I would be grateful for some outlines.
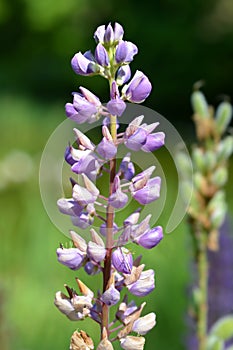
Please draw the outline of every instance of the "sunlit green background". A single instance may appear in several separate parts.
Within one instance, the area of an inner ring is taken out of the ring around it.
[[[72,272],[57,263],[55,251],[60,241],[64,242],[65,238],[51,223],[41,203],[38,181],[39,162],[46,141],[58,124],[64,120],[64,104],[72,99],[70,93],[83,84],[107,101],[107,84],[99,78],[92,79],[75,76],[70,67],[70,59],[75,52],[94,48],[93,32],[99,24],[117,21],[125,27],[125,38],[137,44],[139,52],[132,65],[132,70],[139,69],[148,75],[153,84],[153,91],[145,105],[159,112],[174,124],[189,145],[193,137],[189,99],[193,83],[201,78],[206,82],[204,90],[210,103],[216,105],[224,93],[232,97],[233,41],[233,2],[226,0],[176,0],[152,1],[56,0],[0,0],[0,36],[1,44],[0,67],[0,194],[1,198],[0,211],[0,350],[63,350],[69,348],[69,339],[73,331],[79,327],[87,330],[98,341],[98,328],[88,321],[76,324],[71,322],[54,307],[53,302],[55,291],[63,289],[64,282],[75,287],[74,276],[83,277],[88,285],[100,286],[101,282],[85,275],[81,272]],[[183,344],[185,336],[185,312],[187,304],[186,287],[190,277],[189,269],[191,252],[186,224],[182,223],[176,231],[166,236],[160,246],[146,254],[144,261],[148,266],[156,269],[157,288],[148,299],[146,312],[156,311],[158,324],[147,337],[147,349],[174,350],[186,349]],[[172,200],[173,187],[176,183],[170,170],[170,163],[161,152],[161,157],[170,187],[168,205]],[[233,214],[232,199],[233,195],[232,184],[228,185],[229,214]],[[166,224],[167,217],[166,212],[160,222]]]

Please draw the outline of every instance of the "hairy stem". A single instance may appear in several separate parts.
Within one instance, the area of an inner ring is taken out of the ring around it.
[[[111,261],[113,242],[113,233],[114,213],[114,209],[111,205],[107,205],[107,223],[106,246],[106,255],[104,264],[103,277],[103,292],[105,292],[111,275]],[[116,173],[116,158],[110,159],[110,174],[109,193],[109,197],[113,192],[113,186],[114,180]],[[108,334],[109,332],[109,306],[103,303],[102,314],[102,322],[101,329],[105,328]],[[110,129],[113,140],[116,141],[116,117],[111,116],[110,125]]]
[[[198,275],[200,294],[201,299],[200,299],[198,307],[197,328],[197,335],[199,343],[199,350],[206,350],[207,331],[207,327],[208,305],[208,268],[207,251],[206,236],[204,231],[201,231],[199,239],[198,252],[197,259]]]

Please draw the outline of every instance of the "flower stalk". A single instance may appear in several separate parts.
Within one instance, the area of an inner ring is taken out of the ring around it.
[[[100,143],[96,145],[78,129],[74,128],[77,148],[70,144],[65,151],[65,159],[74,173],[79,175],[78,180],[71,178],[72,190],[72,198],[60,198],[57,203],[59,210],[64,214],[69,215],[73,224],[81,230],[96,224],[95,218],[99,218],[103,222],[97,230],[90,228],[91,241],[72,230],[70,234],[74,246],[66,249],[62,244],[57,251],[58,261],[72,270],[78,270],[83,267],[88,275],[102,274],[102,291],[98,291],[95,297],[93,292],[77,278],[81,295],[66,285],[68,296],[58,291],[54,303],[62,313],[72,320],[82,320],[88,316],[100,325],[100,342],[96,350],[112,350],[114,341],[119,341],[121,347],[127,350],[144,348],[145,340],[144,335],[156,325],[154,312],[140,318],[145,302],[138,307],[133,301],[128,302],[127,293],[143,298],[155,289],[154,270],[144,270],[145,265],[140,263],[141,259],[135,258],[125,246],[128,243],[136,244],[148,249],[155,248],[163,238],[162,226],[151,228],[149,224],[150,214],[139,223],[140,209],[134,212],[118,227],[115,221],[116,208],[124,210],[130,196],[140,204],[145,205],[160,198],[161,177],[151,178],[155,165],[135,175],[135,168],[127,151],[118,168],[116,161],[118,146],[122,144],[134,151],[152,152],[164,145],[166,135],[162,132],[153,132],[159,123],[142,124],[144,116],[140,116],[131,121],[125,131],[117,135],[117,128],[126,108],[126,101],[141,103],[149,96],[152,87],[150,81],[141,71],[137,71],[132,79],[129,65],[138,49],[133,43],[123,40],[123,27],[116,22],[113,29],[112,25],[98,27],[94,36],[97,43],[94,55],[89,51],[75,54],[71,62],[72,67],[76,74],[86,76],[99,75],[108,80],[110,89],[110,98],[105,108],[98,97],[84,87],[80,87],[80,92],[73,93],[73,103],[67,103],[65,107],[67,117],[79,124],[84,123],[92,123],[103,117],[102,133],[103,137]],[[70,348],[74,348],[74,342],[82,344],[88,339],[90,346],[86,345],[86,349],[91,349],[93,343],[83,331],[73,335]],[[105,176],[108,180],[108,197],[104,196],[98,185],[99,176]],[[110,321],[110,307],[117,304],[116,315]],[[99,212],[99,207],[106,208],[105,215]],[[129,334],[137,332],[138,337]],[[115,325],[116,321],[121,325]]]

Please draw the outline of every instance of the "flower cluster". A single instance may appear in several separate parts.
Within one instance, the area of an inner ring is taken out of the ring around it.
[[[71,320],[82,320],[88,316],[101,326],[101,340],[97,349],[113,349],[113,342],[118,339],[123,349],[143,349],[145,341],[144,335],[156,324],[154,312],[141,316],[145,303],[138,307],[133,300],[129,301],[127,295],[121,296],[121,293],[128,292],[132,295],[143,298],[155,289],[154,271],[150,269],[146,270],[145,265],[141,263],[141,257],[134,258],[130,250],[124,246],[129,242],[148,249],[156,247],[163,237],[162,226],[150,227],[151,214],[140,220],[140,208],[124,219],[121,225],[117,225],[115,211],[125,208],[131,197],[141,205],[145,205],[160,198],[161,177],[152,175],[155,169],[154,165],[136,174],[130,152],[126,153],[118,167],[116,161],[118,146],[122,144],[131,151],[153,152],[165,144],[165,134],[160,131],[154,132],[159,123],[143,124],[144,115],[138,116],[131,121],[124,132],[117,134],[118,117],[122,116],[126,108],[126,101],[141,103],[147,98],[151,91],[151,83],[144,73],[137,71],[132,79],[129,65],[138,51],[136,45],[123,39],[123,27],[116,22],[113,28],[111,24],[98,27],[94,35],[97,44],[94,54],[88,51],[83,54],[79,52],[72,57],[71,65],[76,74],[85,76],[100,75],[109,81],[110,91],[110,98],[105,107],[100,99],[84,87],[80,87],[80,92],[73,92],[73,103],[67,103],[65,107],[67,117],[78,123],[91,123],[103,117],[101,142],[95,144],[79,130],[74,128],[76,140],[74,145],[68,145],[65,151],[65,158],[75,176],[71,179],[72,191],[72,198],[60,198],[57,203],[60,212],[70,216],[72,223],[80,229],[90,228],[90,238],[84,238],[74,230],[69,231],[73,246],[68,248],[61,245],[57,250],[58,261],[72,270],[83,268],[88,275],[103,274],[103,290],[94,297],[94,293],[84,283],[77,279],[81,295],[66,285],[68,295],[58,292],[55,298],[55,306]],[[93,340],[82,330],[73,334],[71,341],[70,349],[84,348],[94,349]],[[100,176],[108,176],[109,192],[107,198],[96,185]],[[115,305],[116,309],[115,318],[110,322],[109,308]],[[102,220],[97,231],[92,226]],[[104,209],[106,215],[101,215]],[[116,322],[121,323],[117,327]]]

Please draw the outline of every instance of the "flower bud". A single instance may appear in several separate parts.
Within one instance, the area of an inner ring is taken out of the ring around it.
[[[232,107],[230,103],[225,101],[226,102],[222,102],[218,107],[216,111],[216,118],[215,120],[216,128],[220,135],[222,135],[226,130],[231,121],[232,117]]]
[[[136,71],[135,75],[129,83],[129,84],[124,86],[122,90],[122,93],[125,98],[129,101],[135,103],[142,103],[149,95],[151,91],[152,87],[152,86],[149,80],[146,75],[145,75],[140,71]]]
[[[130,63],[133,59],[134,55],[138,53],[138,49],[136,45],[131,42],[125,41],[121,40],[123,41],[120,41],[116,49],[115,59],[118,64],[121,63]]]
[[[219,161],[223,161],[228,159],[231,155],[233,151],[233,136],[226,136],[223,141],[220,142],[217,148],[217,158]]]
[[[100,64],[102,66],[108,66],[109,64],[109,59],[108,54],[106,50],[103,45],[99,43],[96,48],[95,53],[95,58],[98,64]]]
[[[204,119],[208,119],[210,117],[209,112],[208,105],[204,95],[201,91],[194,91],[192,95],[191,96],[191,101],[194,112]]]
[[[205,169],[208,170],[212,170],[215,166],[217,162],[217,158],[215,153],[212,151],[206,151],[205,156],[204,154]]]
[[[99,245],[94,242],[90,241],[88,242],[87,253],[88,257],[92,260],[93,260],[98,263],[104,260],[106,253],[105,247]]]
[[[228,177],[228,173],[226,168],[224,167],[219,167],[211,176],[211,181],[215,186],[220,187],[224,186],[226,184]]]
[[[79,269],[82,265],[84,258],[84,254],[77,248],[58,248],[57,251],[57,257],[59,262],[73,270],[75,270]]]
[[[147,249],[150,249],[156,246],[162,240],[163,236],[163,231],[161,226],[158,226],[154,228],[145,232],[141,235],[134,239],[134,242],[138,244]]]
[[[109,288],[105,291],[101,297],[101,301],[107,305],[110,306],[114,305],[118,303],[120,299],[120,293],[114,286],[114,284],[111,284]]]
[[[113,141],[110,141],[103,137],[102,141],[99,143],[96,149],[96,150],[103,158],[108,160],[114,158],[117,152],[117,148]]]
[[[126,83],[127,83],[131,76],[131,72],[130,67],[129,65],[126,65],[122,66],[118,69],[116,77],[116,81],[117,85],[121,86],[122,85]]]
[[[85,253],[87,248],[87,245],[85,239],[84,239],[74,231],[72,230],[70,230],[70,235],[72,239],[73,243],[77,249],[78,248],[81,252]]]
[[[211,224],[213,228],[219,228],[222,224],[225,218],[227,210],[227,206],[226,203],[219,203],[217,208],[213,211],[210,217]]]
[[[99,344],[97,348],[97,350],[114,350],[112,343],[107,339],[103,339]]]
[[[115,269],[119,272],[125,273],[126,274],[130,274],[132,269],[133,263],[133,259],[132,255],[129,251],[129,250],[123,247],[121,248],[117,248],[112,254],[112,263]]]
[[[205,160],[204,153],[202,149],[194,147],[196,148],[193,149],[192,156],[196,169],[201,172],[202,172],[206,169],[206,165]]]
[[[125,338],[121,338],[120,341],[121,348],[122,348],[125,350],[142,350],[144,349],[145,339],[144,337],[130,336],[126,336]]]
[[[80,332],[76,331],[73,334],[71,338],[70,346],[70,350],[78,350],[82,349],[83,350],[87,350],[94,349],[94,344],[92,340],[85,331],[80,330]]]
[[[150,270],[142,271],[142,272],[139,278],[135,283],[127,285],[127,287],[131,294],[135,295],[140,297],[145,296],[152,292],[154,290],[155,286],[154,272],[151,268]]]
[[[85,76],[89,76],[94,74],[100,71],[100,69],[99,65],[94,62],[94,60],[90,60],[87,56],[88,56],[88,53],[81,54],[83,53],[79,52],[76,54],[75,54],[71,61],[71,64],[72,68],[76,74]]]

